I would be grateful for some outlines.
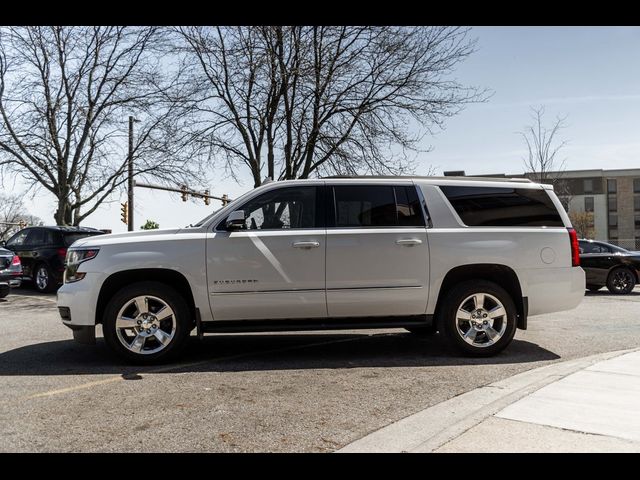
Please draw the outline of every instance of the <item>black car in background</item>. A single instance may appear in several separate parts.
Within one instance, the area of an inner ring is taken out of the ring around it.
[[[22,274],[22,269],[19,257],[12,252],[3,248],[0,248],[0,298],[4,298],[9,294],[11,287],[15,287],[19,286],[21,282],[20,278]]]
[[[640,283],[640,252],[629,250],[600,241],[579,239],[580,257],[580,264],[586,273],[586,286],[589,291],[596,291],[605,286],[613,294],[627,294],[631,292],[637,283]]]
[[[35,288],[41,292],[50,292],[56,290],[63,281],[64,263],[68,247],[75,241],[88,236],[103,234],[101,230],[85,227],[41,226],[39,227],[28,227],[14,234],[6,243],[4,247],[19,256],[23,270],[23,279],[32,280]]]

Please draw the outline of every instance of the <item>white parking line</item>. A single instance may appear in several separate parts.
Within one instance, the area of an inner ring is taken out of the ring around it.
[[[158,373],[165,373],[184,368],[189,368],[208,363],[213,363],[242,358],[296,350],[318,346],[355,341],[374,336],[382,336],[393,335],[389,333],[385,334],[377,334],[363,335],[353,338],[316,342],[288,347],[250,352],[223,357],[205,360],[184,364],[180,364],[151,370],[138,375],[144,378],[146,375]],[[125,380],[124,376],[119,376],[90,382],[76,386],[42,392],[18,399],[19,401],[52,396],[77,391],[115,382]]]

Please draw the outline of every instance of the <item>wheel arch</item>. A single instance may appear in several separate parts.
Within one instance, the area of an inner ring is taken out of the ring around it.
[[[95,323],[102,323],[103,315],[107,304],[114,294],[123,287],[130,284],[143,281],[154,281],[166,284],[168,286],[173,288],[182,295],[190,310],[191,318],[195,321],[197,314],[193,295],[190,284],[185,276],[179,272],[175,270],[159,268],[147,268],[121,271],[110,275],[103,283],[101,287],[96,306]]]
[[[436,305],[435,314],[437,319],[444,299],[449,291],[461,282],[475,279],[492,281],[506,290],[510,295],[516,307],[518,319],[517,320],[517,328],[526,330],[527,326],[528,306],[528,301],[527,297],[523,297],[520,281],[515,271],[507,265],[482,263],[484,264],[468,264],[455,267],[448,271],[444,278],[440,288]]]

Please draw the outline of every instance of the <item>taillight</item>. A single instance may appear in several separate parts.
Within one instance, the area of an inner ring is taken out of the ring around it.
[[[567,228],[570,236],[571,249],[572,265],[573,267],[580,266],[579,244],[576,231],[572,228]]]
[[[67,253],[67,249],[65,248],[60,248],[57,250],[57,254],[63,259],[65,258]]]
[[[11,265],[14,266],[20,266],[21,264],[20,258],[16,255],[14,255],[12,259]]]

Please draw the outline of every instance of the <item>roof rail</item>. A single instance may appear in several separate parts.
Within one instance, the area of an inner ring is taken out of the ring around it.
[[[417,179],[438,180],[483,181],[511,182],[524,183],[534,183],[533,181],[527,178],[486,177],[462,176],[426,176],[408,175],[402,176],[380,175],[332,175],[332,176],[321,177],[325,179]]]

